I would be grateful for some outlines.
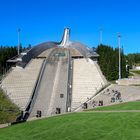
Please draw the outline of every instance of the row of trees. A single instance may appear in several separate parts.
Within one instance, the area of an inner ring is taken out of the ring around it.
[[[0,46],[0,75],[4,74],[5,73],[6,65],[6,61],[11,58],[17,55],[17,47],[15,46]]]
[[[110,81],[118,79],[119,63],[117,62],[119,62],[118,58],[119,54],[119,52],[118,48],[115,48],[115,49],[109,46],[105,45],[102,45],[102,44],[98,46],[96,52],[97,50],[97,52],[100,56],[99,55],[99,60],[98,62],[103,73],[107,79],[108,80]],[[123,49],[121,52],[121,74],[122,78],[128,77],[128,72],[126,70],[126,58],[123,52]]]
[[[134,66],[139,65],[140,67],[140,53],[130,53],[132,54],[128,54],[127,57],[128,63],[130,66],[131,69],[133,65]]]
[[[100,56],[98,61],[101,69],[104,75],[106,76],[107,80],[114,80],[118,79],[118,72],[119,68],[118,57],[119,53],[118,52],[118,48],[114,48],[107,45],[104,45],[102,44],[98,46],[96,50],[97,52]],[[17,55],[17,47],[15,46],[0,46],[0,76],[5,73],[6,65],[6,61],[11,58]],[[121,74],[122,78],[124,78],[128,76],[128,72],[126,70],[126,64],[129,64],[131,68],[132,66],[133,65],[140,64],[140,53],[130,54],[129,53],[126,57],[124,54],[122,49],[121,54],[121,64],[122,72],[121,70],[122,76]],[[26,49],[24,48],[23,50],[21,45],[20,50],[20,51],[24,51]],[[31,45],[28,46],[31,48]]]
[[[17,54],[17,46],[0,46],[0,78],[2,74],[3,75],[6,71],[6,62],[7,60],[12,58],[16,56]],[[24,47],[23,49],[22,44],[20,44],[20,52],[22,52],[27,49],[31,49],[31,44],[29,44],[27,48]]]

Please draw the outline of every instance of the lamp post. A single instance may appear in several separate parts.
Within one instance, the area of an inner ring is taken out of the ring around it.
[[[120,41],[121,36],[119,32],[118,35],[118,42],[119,54],[119,79],[121,79],[121,54]]]
[[[102,36],[103,30],[104,29],[100,28],[100,44],[104,43],[102,41]]]
[[[18,56],[20,53],[20,33],[21,29],[19,27],[18,29]]]

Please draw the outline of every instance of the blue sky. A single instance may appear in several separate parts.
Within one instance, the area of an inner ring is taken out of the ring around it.
[[[117,33],[120,32],[122,37],[121,38],[121,45],[123,45],[124,51],[126,54],[129,53],[140,52],[140,0],[0,0],[0,45],[17,45],[17,28],[21,27],[21,43],[26,47],[29,43],[33,45],[43,42],[48,41],[60,41],[65,26],[71,28],[71,41],[79,41],[86,44],[90,47],[96,47],[99,43],[99,30],[101,26],[103,29],[103,44],[112,45],[110,46],[116,47],[118,46]]]

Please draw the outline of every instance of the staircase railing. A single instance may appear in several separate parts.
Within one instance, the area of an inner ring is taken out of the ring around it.
[[[27,105],[26,108],[26,109],[24,113],[23,119],[26,119],[24,120],[28,119],[29,116],[31,112],[37,96],[37,90],[40,82],[45,68],[47,61],[47,59],[45,59],[42,64],[37,78],[35,85],[33,89],[34,89],[30,98],[30,100]]]
[[[85,103],[87,103],[100,93],[102,91],[108,87],[109,85],[110,87],[110,83],[107,84],[101,88],[92,96],[84,102]],[[83,105],[83,103],[82,104],[77,107],[76,108],[72,110],[72,112],[76,112],[74,111],[81,109]]]
[[[72,62],[70,54],[70,51],[68,51],[68,75],[67,88],[67,95],[66,108],[66,112],[67,112],[71,111],[68,109],[71,108],[71,104],[72,94]]]

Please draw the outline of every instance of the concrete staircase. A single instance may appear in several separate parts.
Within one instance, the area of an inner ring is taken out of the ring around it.
[[[91,100],[90,101],[88,105],[88,108],[93,108],[93,105],[93,101],[95,105],[96,104],[96,106],[94,106],[95,107],[98,107],[99,103],[99,101],[103,101],[103,105],[106,106],[112,105],[115,104],[119,104],[120,102],[120,100],[114,100],[116,101],[112,103],[111,100],[112,97],[116,97],[114,95],[116,91],[121,93],[121,101],[122,103],[132,101],[140,100],[140,87],[138,86],[125,86],[114,84],[112,84],[104,90],[102,91],[96,96]]]
[[[77,108],[83,103],[85,102],[95,94],[99,90],[107,84],[107,82],[102,74],[99,70],[99,66],[97,69],[97,62],[93,61],[90,59],[86,59],[82,58],[84,59],[75,59],[73,65],[73,80],[72,97],[72,104],[71,108],[73,112],[76,108]]]
[[[32,59],[26,67],[25,69],[17,67],[13,68],[11,72],[3,79],[1,86],[4,91],[5,91],[7,95],[11,100],[13,102],[22,110],[26,110],[25,109],[32,95],[33,90],[41,67],[43,62],[43,59]]]

